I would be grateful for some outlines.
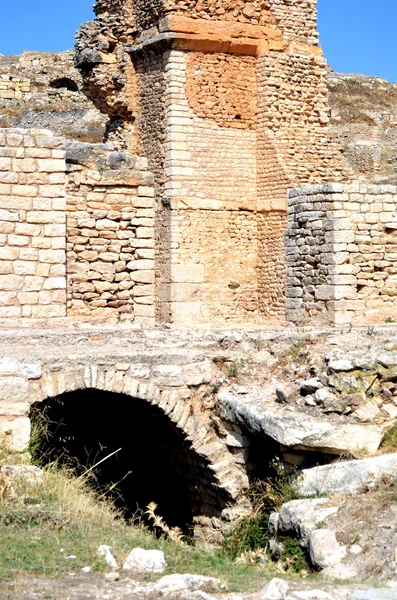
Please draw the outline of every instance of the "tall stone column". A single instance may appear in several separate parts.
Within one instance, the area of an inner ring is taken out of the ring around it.
[[[229,327],[283,324],[285,308],[285,242],[287,189],[298,185],[339,179],[342,175],[338,154],[329,141],[327,127],[326,65],[318,43],[315,1],[270,0],[266,2],[241,0],[232,4],[219,0],[213,3],[172,1],[127,2],[107,13],[105,0],[101,0],[98,19],[102,19],[96,39],[103,35],[103,24],[108,18],[116,43],[94,43],[98,73],[121,71],[119,92],[115,88],[115,75],[106,82],[108,112],[113,116],[118,103],[123,106],[123,123],[120,132],[132,131],[125,123],[127,104],[134,121],[135,145],[139,153],[146,155],[155,178],[156,210],[156,268],[157,322],[182,326]],[[128,22],[123,33],[128,42],[120,44],[123,18]]]

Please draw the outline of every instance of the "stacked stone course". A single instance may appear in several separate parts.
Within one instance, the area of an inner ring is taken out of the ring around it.
[[[65,280],[66,266],[65,243],[66,226],[65,173],[65,154],[64,139],[54,137],[43,131],[11,130],[3,129],[0,133],[0,317],[61,317],[66,315],[66,284]]]
[[[67,247],[67,314],[76,318],[116,317],[144,327],[168,322],[180,326],[250,326],[284,324],[285,315],[285,266],[284,233],[287,223],[287,189],[305,184],[348,180],[339,152],[327,136],[328,114],[325,62],[318,43],[315,2],[280,0],[205,4],[178,1],[155,4],[141,0],[97,1],[95,22],[83,26],[78,35],[76,59],[86,92],[109,118],[107,135],[123,153],[115,153],[111,146],[80,147],[62,168],[67,227],[63,242]],[[338,228],[325,198],[324,215],[301,222],[303,203],[293,203],[292,199],[287,253],[289,262],[287,304],[287,318],[302,323],[309,315],[329,319],[335,298],[321,298],[321,285],[333,287],[337,275],[320,260],[341,250],[317,224]],[[354,255],[358,300],[366,310],[379,301],[368,288],[389,290],[393,273],[369,279],[364,238],[357,237],[357,254],[365,256],[363,264]],[[17,70],[41,65],[42,55],[23,55]],[[359,229],[360,222],[351,217],[351,225]],[[357,310],[347,307],[347,320]],[[384,243],[376,238],[377,249]],[[66,54],[62,60],[70,67]]]
[[[309,187],[290,191],[289,228],[287,236],[288,285],[287,290],[287,319],[298,324],[350,324],[355,325],[383,323],[396,320],[397,272],[395,262],[397,258],[397,187],[370,185],[356,183],[349,185],[337,184]]]
[[[14,76],[7,74],[0,74],[0,98],[9,100],[12,99],[18,100],[23,98],[27,94],[31,91],[30,79],[22,77]]]
[[[136,158],[134,170],[114,170],[101,173],[93,169],[72,170],[68,178],[67,212],[68,218],[68,314],[74,316],[107,317],[123,317],[132,320],[136,325],[154,326],[154,284],[155,272],[154,249],[154,193],[151,183],[151,176],[146,172],[147,160]]]

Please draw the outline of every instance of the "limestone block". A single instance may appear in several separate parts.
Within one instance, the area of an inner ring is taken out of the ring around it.
[[[184,376],[183,367],[176,365],[159,365],[153,367],[152,372],[152,377],[155,381],[157,385],[169,386],[171,387],[184,385]]]
[[[30,439],[30,419],[27,417],[18,417],[10,420],[6,418],[0,418],[0,436],[4,435],[6,444],[9,449],[14,452],[24,452],[28,450]]]
[[[0,411],[3,405],[10,401],[15,402],[19,402],[24,403],[28,399],[29,391],[28,380],[19,376],[0,376]]]
[[[183,264],[171,264],[171,281],[177,283],[202,283],[204,280],[205,272],[205,268],[203,264],[195,263],[187,263]]]
[[[318,494],[326,494],[330,492],[354,493],[360,490],[364,485],[372,487],[376,485],[377,482],[387,478],[394,479],[397,475],[397,454],[390,454],[358,460],[345,461],[303,470],[301,479],[299,481],[299,493],[306,496],[310,496]],[[364,439],[361,448],[366,448]]]
[[[277,578],[273,578],[265,585],[261,592],[261,600],[286,600],[288,593],[289,589],[289,585],[287,581]]]
[[[202,361],[204,362],[190,364],[183,367],[184,377],[185,384],[189,386],[196,386],[211,382],[212,378],[212,364],[208,361]]]
[[[308,547],[309,547],[310,558],[313,565],[322,569],[336,565],[341,562],[347,553],[346,547],[343,546],[337,542],[335,532],[327,529],[320,529],[314,531],[310,534]]]
[[[141,572],[158,573],[163,572],[167,565],[163,551],[157,550],[147,550],[140,548],[134,548],[128,555],[124,561],[122,567],[123,570],[129,570]]]
[[[201,302],[172,302],[171,307],[173,323],[183,324],[192,327],[192,324],[199,322],[201,313]]]
[[[298,537],[302,547],[307,547],[309,540],[310,533],[319,527],[317,526],[329,517],[335,515],[339,509],[335,506],[329,506],[329,501],[325,498],[294,500],[283,504],[280,510],[278,520],[278,527],[279,531],[285,534],[292,534]]]
[[[154,275],[154,270],[142,270],[140,271],[135,271],[131,272],[130,276],[132,281],[136,283],[150,284],[154,284],[155,274]]]

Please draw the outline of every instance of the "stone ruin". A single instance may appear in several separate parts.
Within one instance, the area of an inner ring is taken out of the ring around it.
[[[261,349],[261,337],[227,337],[209,332],[195,340],[193,333],[163,332],[167,327],[195,329],[272,328],[288,325],[378,324],[394,318],[397,289],[397,187],[354,182],[329,134],[325,60],[318,42],[315,1],[291,0],[212,2],[97,0],[95,21],[82,26],[77,36],[76,59],[79,85],[107,120],[103,143],[71,142],[44,129],[0,128],[0,327],[47,327],[48,335],[35,332],[33,341],[24,333],[5,335],[0,362],[0,429],[17,452],[25,450],[30,438],[30,407],[72,394],[77,407],[82,401],[81,390],[95,404],[98,390],[136,402],[125,416],[128,425],[135,413],[159,423],[165,447],[178,447],[170,458],[185,478],[193,523],[210,527],[235,518],[242,506],[229,515],[248,483],[247,466],[250,443],[239,423],[218,417],[213,370],[217,361],[234,364],[242,357],[233,347],[240,342],[254,354]],[[75,325],[115,326],[117,339],[101,334],[79,338]],[[10,81],[0,77],[0,97],[29,93],[26,82]],[[120,326],[158,331],[124,333]],[[292,445],[279,442],[286,453]],[[274,443],[265,438],[266,452]],[[165,414],[169,429],[160,425]],[[376,432],[378,446],[383,431]]]
[[[67,68],[107,120],[105,144],[72,144],[45,132],[1,130],[1,212],[0,317],[21,319],[60,318],[69,320],[112,319],[147,328],[164,324],[186,327],[246,327],[284,325],[286,320],[297,324],[347,322],[384,319],[393,301],[393,251],[394,189],[375,188],[368,201],[363,185],[351,204],[342,190],[333,200],[346,203],[358,235],[348,234],[343,242],[338,218],[347,219],[322,191],[309,187],[292,199],[288,224],[287,189],[350,181],[339,150],[329,139],[325,61],[318,42],[315,3],[281,2],[201,5],[96,2],[96,20],[82,26],[77,36],[76,61],[80,75]],[[18,95],[26,92],[23,82],[14,81]],[[357,215],[370,201],[372,215]],[[374,236],[377,252],[365,251]],[[330,230],[324,237],[321,230],[324,217]],[[305,199],[314,197],[312,210]]]
[[[327,69],[318,40],[315,2],[244,2],[234,7],[221,3],[210,4],[106,2],[97,0],[95,21],[82,26],[77,35],[75,69],[67,53],[59,58],[25,53],[12,73],[0,75],[0,95],[3,100],[29,99],[31,83],[19,74],[43,61],[69,75],[50,82],[62,103],[80,87],[106,119],[106,138],[102,144],[70,143],[45,131],[0,129],[0,243],[0,318],[124,321],[143,328],[167,324],[179,327],[221,328],[321,324],[366,324],[393,318],[397,282],[395,265],[397,232],[396,187],[351,184],[351,175],[344,165],[341,152],[329,137],[326,77]]]

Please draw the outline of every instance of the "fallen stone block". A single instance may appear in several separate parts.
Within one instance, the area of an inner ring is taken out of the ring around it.
[[[147,550],[140,548],[134,548],[128,555],[124,561],[122,567],[123,570],[130,570],[144,572],[158,573],[163,571],[167,565],[163,552],[159,550]]]
[[[309,539],[308,547],[311,561],[314,566],[323,569],[337,565],[344,559],[347,553],[346,548],[338,543],[336,537],[335,532],[327,529],[318,529],[311,532]]]
[[[357,492],[364,486],[375,486],[378,482],[386,477],[395,478],[397,475],[397,454],[390,454],[364,459],[341,462],[336,462],[331,464],[303,470],[298,485],[298,490],[300,495],[307,497],[326,494],[330,492]]]
[[[289,589],[289,584],[284,580],[277,578],[272,578],[264,587],[261,592],[261,600],[285,600],[287,596]]]

